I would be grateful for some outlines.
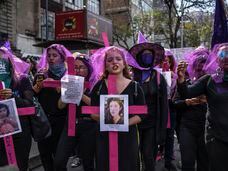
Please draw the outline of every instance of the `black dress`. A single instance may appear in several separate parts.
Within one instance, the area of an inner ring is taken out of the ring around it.
[[[118,148],[119,160],[119,171],[137,171],[139,170],[139,166],[138,143],[138,134],[137,127],[138,126],[134,125],[129,127],[129,132],[119,132],[118,135],[118,144],[119,150]],[[97,130],[97,171],[108,171],[109,169],[109,139],[108,132],[101,132]],[[124,90],[121,94],[122,95],[128,95],[128,99],[129,105],[144,105],[145,103],[144,95],[142,90],[138,84],[134,82],[130,82],[129,84]],[[91,100],[92,106],[99,106],[100,102],[100,95],[104,94],[108,94],[107,85],[106,87],[105,81],[102,80],[97,83],[94,88],[91,94]],[[139,115],[139,117],[143,118],[144,116],[143,115]],[[130,118],[134,115],[129,115]]]
[[[228,109],[227,111],[228,103],[228,82],[216,83],[213,80],[211,76],[207,75],[202,77],[194,84],[190,86],[187,86],[186,82],[178,85],[178,90],[182,97],[189,97],[189,98],[198,96],[202,94],[206,94],[208,104],[207,115],[208,124],[207,127],[207,132],[206,136],[207,144],[206,144],[209,157],[211,170],[216,171],[214,170],[222,171],[228,170],[227,156],[228,150]]]

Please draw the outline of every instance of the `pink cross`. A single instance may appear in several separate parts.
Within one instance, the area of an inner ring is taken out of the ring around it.
[[[13,139],[11,135],[7,136],[3,138],[4,140],[5,147],[7,155],[7,157],[9,165],[17,165],[16,157],[15,152],[13,141]],[[18,108],[18,113],[20,116],[24,116],[31,115],[35,114],[35,107],[28,107],[24,108]],[[3,84],[0,80],[0,90],[3,89]]]
[[[76,118],[76,105],[74,104],[69,104],[68,109],[68,136],[75,136],[75,130],[76,126],[75,128]],[[43,82],[43,86],[45,87],[49,87],[54,88],[61,87],[61,81],[59,80],[48,81],[44,80]],[[74,58],[72,57],[67,57],[68,74],[71,75],[75,75],[74,64]],[[89,83],[87,82],[85,82],[85,87],[89,87]]]
[[[109,170],[112,171],[118,171],[118,132],[114,132],[110,131],[109,134]],[[142,105],[140,106],[132,105],[134,106],[129,106],[129,114],[147,114],[147,106]],[[116,83],[116,78],[114,75],[110,75],[108,79],[108,94],[117,94],[116,85],[112,83]],[[85,114],[99,114],[100,110],[99,106],[83,106],[82,109],[82,113]]]
[[[110,131],[109,134],[109,170],[112,171],[118,171],[119,168],[118,163],[118,132],[114,132]],[[108,79],[108,94],[117,94],[116,84],[112,84],[115,83],[116,83],[116,78],[114,75],[110,75]],[[147,106],[129,106],[129,114],[147,114]],[[82,113],[85,114],[99,114],[100,111],[98,106],[83,106],[82,109]],[[106,32],[103,32],[102,35],[105,46],[107,47],[109,46],[108,37]]]

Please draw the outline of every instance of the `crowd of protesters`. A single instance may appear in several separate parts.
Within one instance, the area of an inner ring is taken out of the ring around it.
[[[181,171],[228,171],[228,165],[226,157],[228,150],[228,111],[226,107],[228,103],[228,43],[218,44],[211,51],[204,47],[199,47],[185,55],[183,61],[176,61],[170,49],[165,49],[160,44],[145,42],[140,42],[128,50],[113,46],[102,48],[90,55],[76,53],[72,53],[62,45],[54,44],[45,49],[39,61],[28,59],[24,62],[19,60],[11,51],[4,47],[0,47],[0,61],[3,66],[0,71],[0,80],[5,83],[5,88],[0,91],[1,99],[15,98],[17,108],[33,106],[33,97],[37,98],[47,117],[52,130],[51,135],[38,142],[38,148],[44,171],[62,171],[67,170],[67,164],[69,157],[76,156],[72,166],[76,167],[82,164],[84,171],[108,171],[110,166],[109,155],[109,137],[108,132],[100,132],[100,115],[86,115],[82,113],[81,106],[100,106],[100,95],[108,95],[107,81],[110,75],[116,75],[116,83],[117,95],[128,95],[128,105],[147,105],[147,114],[140,114],[129,115],[129,132],[118,132],[118,163],[119,171],[154,171],[157,160],[164,158],[165,162],[164,167],[168,170],[176,170],[174,150],[174,137],[177,136],[181,154]],[[68,136],[68,105],[61,100],[61,88],[44,87],[43,81],[61,80],[67,73],[67,60],[70,56],[74,58],[74,67],[76,75],[84,77],[86,82],[90,82],[91,87],[84,89],[80,105],[76,109],[76,136]],[[32,139],[30,116],[19,116],[23,132],[13,135],[13,139],[18,169],[22,171],[27,171]],[[0,143],[0,166],[8,165],[7,156],[2,137]],[[166,77],[169,72],[170,77]]]

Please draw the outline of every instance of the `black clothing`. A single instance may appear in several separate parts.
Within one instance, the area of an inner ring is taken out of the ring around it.
[[[148,109],[148,114],[146,115],[144,120],[139,124],[140,136],[141,143],[140,146],[142,157],[144,161],[146,171],[154,170],[155,166],[155,160],[157,152],[157,145],[159,144],[163,144],[165,140],[167,123],[168,113],[168,107],[167,90],[167,86],[166,82],[164,78],[161,74],[156,72],[157,71],[153,70],[149,82],[144,82],[142,86],[145,96],[146,102]],[[160,77],[160,83],[158,83],[157,77],[157,73]]]
[[[146,103],[148,107],[148,115],[146,115],[144,120],[139,124],[139,128],[142,129],[159,126],[157,127],[160,129],[166,129],[167,125],[168,108],[167,91],[167,84],[164,78],[161,74],[157,73],[157,71],[153,70],[149,82],[143,82],[142,86],[145,96]],[[160,76],[160,83],[158,86],[157,74],[161,75]]]
[[[183,127],[181,127],[180,130],[180,147],[181,155],[182,167],[182,171],[195,171],[195,161],[197,161],[197,171],[208,171],[209,169],[209,164],[208,157],[206,149],[205,141],[204,136],[204,132],[201,132],[199,133],[191,131],[191,129]]]
[[[185,171],[191,170],[195,171],[195,162],[197,162],[197,170],[200,171],[207,171],[208,169],[208,156],[206,151],[205,138],[204,140],[205,128],[205,124],[207,108],[207,103],[203,104],[191,106],[187,106],[185,102],[185,99],[189,99],[191,97],[184,97],[186,98],[181,97],[177,92],[174,101],[175,106],[179,116],[180,116],[180,130],[179,128],[180,133],[179,137],[182,165],[182,170]],[[189,79],[187,82],[188,85],[192,85]]]
[[[58,93],[55,88],[42,88],[40,92],[37,95],[39,101],[44,110],[45,114],[46,114],[51,125],[52,131],[52,135],[46,139],[42,140],[43,141],[38,142],[38,147],[40,154],[42,163],[44,167],[45,171],[53,171],[54,166],[53,161],[54,156],[56,152],[57,145],[64,126],[67,113],[67,108],[66,108],[62,110],[58,109],[58,101],[61,96],[61,93]],[[48,75],[49,78],[53,78],[53,79],[57,80],[61,79],[49,72]]]
[[[208,155],[210,160],[211,168],[213,170],[223,170],[224,168],[228,169],[228,163],[222,157],[226,158],[225,155],[227,154],[228,144],[228,110],[225,109],[228,105],[228,83],[226,82],[219,83],[215,83],[211,76],[207,75],[202,77],[194,84],[190,86],[187,86],[186,82],[178,85],[178,90],[181,96],[190,98],[198,96],[202,94],[206,94],[208,104],[207,115],[208,115],[207,120],[208,120],[206,140],[207,140]],[[221,164],[220,166],[217,164]],[[221,169],[219,169],[220,167],[221,165]]]
[[[140,131],[139,133],[140,137],[140,147],[142,158],[142,159],[144,162],[144,171],[155,171],[155,163],[158,147],[157,149],[157,144],[155,140],[156,139],[155,132],[155,128],[149,128],[141,130]]]
[[[78,145],[78,154],[81,159],[82,159],[82,163],[84,171],[94,171],[95,148],[96,144],[95,142],[96,138],[95,137],[97,124],[92,120],[82,120],[77,124],[76,125],[76,136],[74,137],[68,136],[68,124],[66,123],[61,135],[58,145],[56,155],[54,160],[55,168],[56,171],[67,171],[67,168],[66,168],[68,160],[77,145]]]
[[[215,83],[212,78],[208,75],[207,75],[202,77],[194,84],[189,86],[188,87],[186,83],[180,84],[178,86],[178,90],[181,95],[181,96],[189,98],[198,96],[202,94],[205,94],[207,98],[208,106],[208,120],[209,124],[207,128],[208,129],[207,131],[208,135],[211,135],[224,142],[228,143],[228,110],[226,110],[226,109],[228,105],[228,84],[227,82],[219,83]]]
[[[134,126],[129,126],[129,132],[118,132],[118,144],[119,150],[118,148],[119,160],[119,171],[138,171],[139,169],[139,164],[138,166],[139,160],[137,134],[137,129],[136,125],[132,125]],[[96,170],[99,171],[108,171],[109,169],[109,139],[108,132],[101,132],[97,129],[97,161]],[[129,84],[124,90],[121,94],[122,95],[128,95],[128,104],[131,105],[143,105],[145,104],[144,95],[142,90],[138,84],[134,82],[130,82]],[[104,80],[102,80],[97,83],[92,91],[91,96],[91,100],[92,106],[99,106],[100,102],[100,95],[104,94],[108,94],[107,86],[106,85]],[[141,115],[137,115],[141,118],[143,118],[143,116]],[[136,84],[136,89],[137,93],[135,93],[135,86]],[[134,117],[130,113],[129,117]]]
[[[227,171],[228,169],[227,159],[228,149],[228,144],[225,142],[223,142],[218,139],[214,138],[209,138],[207,142],[207,149],[209,157],[210,165],[210,171]]]
[[[20,170],[21,171],[27,171],[28,166],[29,154],[31,147],[31,130],[29,116],[19,116],[19,119],[21,124],[22,132],[14,135],[12,135],[13,139],[16,156],[17,163]],[[13,98],[14,96],[16,102],[17,108],[28,107],[33,105],[33,94],[32,87],[28,78],[23,76],[18,82],[15,87],[14,84],[13,82],[10,88],[11,88],[13,92]],[[0,166],[8,165],[7,156],[3,139],[2,137],[0,140]]]
[[[67,168],[66,168],[68,160],[70,156],[74,150],[76,146],[78,146],[78,150],[79,156],[82,160],[84,171],[94,171],[95,148],[95,143],[96,137],[95,139],[97,123],[93,120],[91,119],[89,115],[81,114],[81,106],[85,106],[86,104],[82,102],[81,102],[80,106],[76,108],[76,117],[77,121],[76,128],[75,134],[76,133],[75,137],[68,136],[68,117],[66,120],[65,125],[60,138],[57,149],[56,155],[54,160],[55,168],[56,171],[67,171]],[[84,93],[88,96],[89,96],[88,90]]]

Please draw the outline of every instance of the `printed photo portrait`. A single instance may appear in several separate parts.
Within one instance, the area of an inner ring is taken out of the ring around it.
[[[16,104],[14,99],[7,99],[9,100],[4,100],[0,101],[0,138],[3,137],[15,134],[21,132],[21,127],[17,111]]]
[[[128,96],[126,95],[102,95],[100,100],[100,121],[101,131],[128,131]]]

